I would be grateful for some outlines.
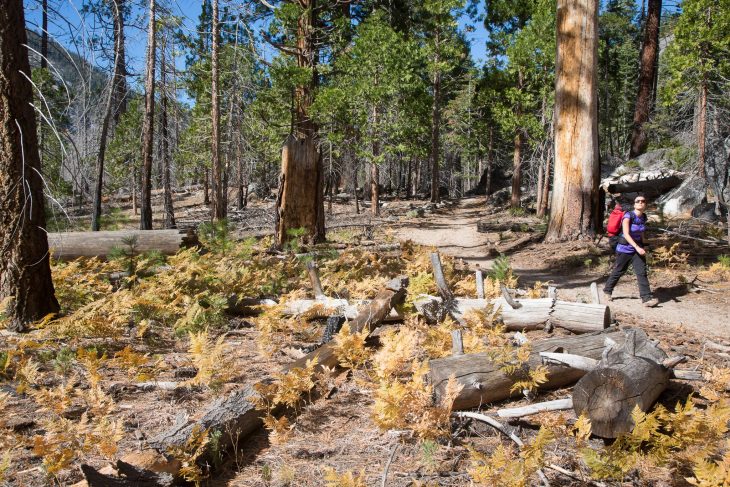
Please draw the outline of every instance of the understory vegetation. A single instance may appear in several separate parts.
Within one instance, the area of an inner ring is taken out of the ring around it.
[[[513,392],[526,394],[546,380],[546,368],[526,366],[531,343],[517,344],[499,323],[499,309],[491,308],[468,314],[461,325],[449,319],[437,325],[427,325],[411,306],[417,295],[438,293],[430,268],[430,249],[404,243],[399,252],[376,254],[355,246],[339,252],[322,248],[298,256],[294,251],[269,253],[270,239],[232,241],[224,225],[202,233],[207,250],[187,249],[167,258],[121,251],[111,260],[83,259],[54,265],[54,283],[63,308],[61,314],[43,318],[28,335],[10,338],[0,355],[1,407],[10,412],[21,403],[31,410],[41,429],[30,435],[10,424],[12,413],[0,418],[0,479],[14,471],[19,460],[38,459],[47,481],[61,483],[77,463],[117,458],[129,428],[120,419],[111,380],[138,383],[161,380],[172,372],[165,350],[179,349],[194,372],[178,386],[218,396],[238,383],[256,383],[254,400],[274,445],[284,444],[297,434],[297,413],[328,394],[343,369],[373,398],[367,414],[381,430],[411,431],[400,440],[422,444],[423,451],[457,443],[470,444],[452,418],[452,403],[461,387],[452,377],[441,402],[433,403],[432,387],[426,379],[430,360],[451,355],[451,330],[461,329],[465,353],[485,353],[513,382]],[[708,366],[702,386],[670,408],[660,404],[648,413],[634,411],[634,431],[605,446],[590,439],[590,421],[563,413],[542,413],[530,420],[540,430],[519,449],[507,441],[487,453],[470,446],[468,475],[477,485],[532,486],[537,472],[555,462],[556,452],[573,452],[569,467],[592,479],[621,480],[634,476],[646,484],[659,477],[683,478],[692,485],[722,486],[730,477],[730,445],[727,434],[730,417],[730,369]],[[264,306],[258,316],[246,318],[255,331],[259,359],[269,359],[284,348],[318,343],[324,328],[320,319],[337,311],[320,304],[297,316],[283,316],[285,302],[307,297],[307,261],[318,260],[325,295],[371,300],[392,275],[404,274],[411,277],[407,300],[398,308],[405,316],[402,326],[381,328],[373,337],[368,331],[353,334],[346,325],[334,336],[333,345],[340,367],[317,370],[316,360],[286,372],[269,370],[266,382],[248,376],[230,345],[230,335],[241,323],[225,313],[234,296],[278,299],[279,305]],[[209,474],[201,458],[224,458],[219,446],[221,431],[195,430],[184,447],[168,452],[183,463],[182,476],[197,485]],[[485,295],[494,298],[501,294],[500,285],[519,287],[507,257],[501,256],[485,283]],[[476,291],[473,276],[464,272],[453,258],[442,261],[447,281],[458,296],[473,296]],[[327,485],[365,485],[362,472],[323,470],[321,481]],[[685,260],[673,245],[656,257],[675,272]],[[718,279],[730,272],[725,256],[704,270],[704,279]],[[538,282],[527,292],[529,297],[545,297],[546,287]],[[110,282],[109,275],[125,273],[121,280]]]

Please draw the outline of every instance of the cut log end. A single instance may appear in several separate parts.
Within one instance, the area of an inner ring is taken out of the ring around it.
[[[620,434],[629,432],[633,428],[632,413],[636,406],[646,412],[668,384],[668,374],[660,365],[647,360],[627,358],[627,362],[623,367],[601,368],[586,374],[575,387],[573,393],[574,412],[578,415],[582,414],[591,419],[592,433],[605,438],[615,438]]]

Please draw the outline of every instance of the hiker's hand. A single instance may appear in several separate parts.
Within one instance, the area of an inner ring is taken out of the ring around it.
[[[643,256],[647,253],[646,252],[643,248],[639,247],[637,247],[636,250],[639,255]]]

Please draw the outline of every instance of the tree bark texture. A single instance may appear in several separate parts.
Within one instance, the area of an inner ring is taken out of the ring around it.
[[[125,47],[125,40],[124,23],[126,8],[125,4],[127,0],[113,0],[114,40],[116,52],[115,53],[114,82],[113,121],[115,126],[118,123],[120,118],[127,110],[126,52]]]
[[[598,0],[559,0],[557,12],[557,34],[555,132],[555,164],[551,211],[546,240],[551,241],[573,240],[593,237],[597,229],[599,170],[596,63],[598,38],[597,33]]]
[[[124,242],[126,238],[134,237],[137,241],[134,245],[135,251],[139,253],[155,250],[167,255],[174,254],[182,248],[194,246],[199,244],[196,233],[191,230],[157,230],[149,231],[131,230],[87,232],[48,233],[48,245],[52,250],[54,259],[63,260],[69,260],[79,257],[105,257],[115,247],[127,248]]]
[[[151,184],[153,151],[155,94],[155,65],[156,47],[155,24],[155,0],[149,0],[149,15],[148,42],[146,66],[145,93],[145,111],[143,123],[142,166],[142,179],[140,201],[140,230],[152,230]]]
[[[666,353],[649,340],[642,330],[627,330],[625,343],[620,347],[614,347],[602,358],[597,368],[591,371],[579,380],[573,391],[573,406],[577,415],[584,414],[591,420],[592,433],[605,438],[616,438],[619,434],[631,431],[633,424],[631,414],[636,406],[646,413],[668,384],[672,371],[661,363],[668,358]]]
[[[166,37],[163,37],[160,52],[160,81],[161,89],[160,104],[161,112],[160,116],[161,132],[162,174],[164,206],[164,223],[163,225],[165,229],[172,229],[176,228],[172,195],[171,180],[171,165],[169,143],[168,114],[168,89],[166,81]]]
[[[436,71],[433,76],[433,92],[432,115],[431,140],[431,154],[430,154],[432,174],[431,191],[431,202],[437,203],[440,202],[440,173],[439,169],[440,149],[440,134],[441,112],[441,76],[440,72]],[[436,61],[438,64],[438,56]]]
[[[698,154],[698,172],[701,178],[706,178],[706,168],[705,166],[706,152],[707,100],[707,81],[704,76],[700,85],[699,102],[698,100],[699,108],[697,130]]]
[[[30,77],[31,72],[27,51],[27,38],[22,0],[7,0],[0,10],[0,145],[0,223],[2,230],[0,234],[0,311],[8,316],[10,330],[23,331],[27,324],[59,310],[51,277],[47,237],[45,231],[44,198],[35,117],[32,105],[33,96],[31,84],[25,76]]]
[[[518,131],[514,138],[513,161],[513,170],[511,192],[511,207],[516,208],[521,207],[521,165],[523,141],[523,135],[521,129],[518,129]]]
[[[48,58],[48,42],[49,38],[48,33],[48,0],[42,0],[42,19],[41,46],[41,55],[40,66],[42,69],[46,69],[48,65],[47,56]]]
[[[379,182],[380,178],[379,169],[380,143],[377,134],[374,134],[372,145],[372,152],[373,160],[371,164],[371,211],[373,216],[379,216],[380,212],[379,207]],[[372,112],[373,121],[372,125],[375,131],[377,130],[378,120],[378,113],[377,106],[373,105]]]
[[[648,121],[653,99],[652,95],[657,67],[659,32],[662,4],[661,0],[648,0],[648,16],[646,20],[643,43],[641,51],[638,91],[633,120],[631,143],[629,157],[634,158],[644,153],[648,144],[648,139],[643,125]]]
[[[464,386],[454,402],[453,409],[467,409],[506,399],[510,397],[521,395],[521,391],[510,391],[515,381],[523,376],[519,373],[512,375],[505,374],[498,365],[492,362],[486,353],[478,353],[434,359],[430,363],[429,379],[434,387],[435,400],[439,402],[444,393],[450,376],[454,375],[457,381]],[[624,340],[624,334],[619,332],[617,328],[610,328],[603,332],[586,335],[559,337],[533,342],[531,352],[525,367],[533,368],[543,363],[539,352],[559,352],[570,353],[599,360],[606,347],[604,338],[609,337],[620,346]],[[548,369],[548,381],[540,385],[541,390],[557,388],[573,384],[587,372],[576,369],[551,365]]]
[[[297,64],[299,68],[305,68],[312,71],[308,81],[297,86],[294,95],[294,121],[292,133],[287,139],[282,150],[282,166],[276,216],[276,241],[278,246],[283,246],[289,238],[288,233],[290,229],[305,228],[308,240],[315,243],[325,240],[324,216],[323,173],[321,157],[317,137],[318,127],[310,115],[310,110],[313,103],[317,84],[317,41],[316,37],[317,9],[316,0],[301,0],[299,4],[301,11],[298,19],[296,37],[297,42],[296,51]]]
[[[212,187],[213,196],[211,216],[213,220],[220,220],[226,218],[226,209],[227,211],[226,196],[227,191],[223,187],[222,165],[220,154],[220,127],[219,86],[219,61],[220,27],[218,15],[219,11],[218,6],[218,0],[212,0],[212,49],[211,62],[212,70],[211,103],[212,141],[211,145],[212,151],[212,166],[213,170]]]

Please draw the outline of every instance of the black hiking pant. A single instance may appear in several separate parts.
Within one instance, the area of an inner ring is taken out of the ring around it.
[[[604,286],[604,293],[611,294],[618,281],[628,268],[629,264],[631,264],[637,279],[640,295],[642,301],[647,301],[652,298],[652,294],[647,275],[646,260],[645,256],[642,256],[637,253],[629,254],[616,252],[616,257],[615,264],[612,272]]]

